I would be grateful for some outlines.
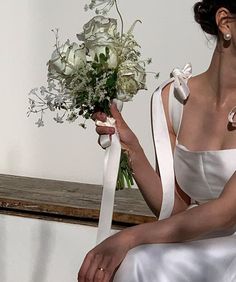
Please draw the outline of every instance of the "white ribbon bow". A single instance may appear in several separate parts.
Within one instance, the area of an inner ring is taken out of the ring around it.
[[[192,75],[192,67],[190,63],[189,63],[185,65],[185,66],[182,70],[178,68],[176,68],[172,71],[171,76],[174,77],[174,87],[178,94],[181,101],[185,101],[188,97],[190,93],[189,87],[188,86],[186,82]]]
[[[99,143],[104,150],[110,146],[111,146],[111,139],[110,135],[101,135],[99,138]],[[106,121],[104,122],[97,120],[95,122],[96,125],[99,126],[105,126],[117,128],[115,126],[115,119],[111,117],[107,117]],[[117,109],[121,112],[123,107],[123,103],[122,101],[114,98],[112,102],[116,104]]]

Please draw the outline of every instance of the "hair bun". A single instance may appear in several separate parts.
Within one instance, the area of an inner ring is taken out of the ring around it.
[[[201,2],[197,2],[194,6],[194,15],[196,22],[200,24],[201,28],[207,33],[212,35],[216,35],[218,34],[218,30],[215,19],[215,12],[216,12],[213,5],[209,4],[207,4],[204,0]]]

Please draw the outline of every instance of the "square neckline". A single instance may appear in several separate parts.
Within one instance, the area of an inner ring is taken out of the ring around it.
[[[177,139],[176,145],[175,147],[180,149],[181,150],[186,152],[198,154],[215,153],[222,153],[235,151],[236,153],[236,148],[223,149],[217,150],[192,150],[190,149],[186,146],[178,142],[178,141]]]

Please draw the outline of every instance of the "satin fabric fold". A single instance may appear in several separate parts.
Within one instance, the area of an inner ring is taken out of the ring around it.
[[[96,121],[96,125],[101,126],[107,126],[115,128],[115,134],[111,135],[104,135],[100,136],[100,142],[101,146],[105,149],[104,163],[103,176],[103,188],[101,204],[99,219],[97,235],[97,245],[111,235],[111,229],[113,212],[115,195],[116,185],[119,168],[120,162],[121,151],[121,147],[119,135],[116,128],[116,123],[115,119],[111,117],[107,117],[106,122]],[[123,106],[123,102],[119,100],[115,99],[113,101],[116,105],[118,110],[121,111]]]
[[[129,251],[126,257],[119,268],[114,278],[113,282],[197,282],[236,282],[236,235],[224,237],[207,239],[197,241],[182,243],[158,244],[152,244],[142,245]]]
[[[110,236],[112,220],[113,211],[115,194],[117,177],[119,168],[120,159],[121,151],[121,147],[118,133],[116,132],[111,138],[111,145],[106,148],[104,160],[103,184],[103,189],[101,206],[99,220],[97,235],[97,244],[98,244],[108,237]]]

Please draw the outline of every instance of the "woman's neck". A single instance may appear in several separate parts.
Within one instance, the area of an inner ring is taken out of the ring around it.
[[[236,97],[236,55],[232,53],[232,48],[228,47],[228,48],[221,47],[219,42],[215,49],[210,66],[206,73],[206,77],[209,86],[211,90],[212,94],[216,95],[216,103],[220,106],[224,105],[227,101],[233,97]]]

